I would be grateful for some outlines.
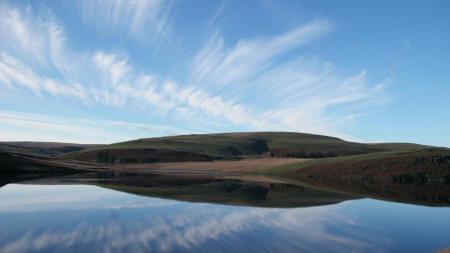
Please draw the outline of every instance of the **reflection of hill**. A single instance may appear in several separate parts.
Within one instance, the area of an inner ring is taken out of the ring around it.
[[[450,185],[437,182],[419,184],[421,183],[412,183],[406,184],[387,181],[365,180],[347,180],[325,179],[301,178],[296,178],[291,180],[299,181],[302,185],[306,185],[318,189],[324,189],[336,191],[357,196],[365,197],[412,204],[432,206],[450,206]]]
[[[101,186],[107,188],[145,196],[163,198],[184,201],[236,205],[243,206],[278,207],[304,207],[334,204],[347,200],[355,199],[349,195],[329,192],[311,189],[293,185],[265,184],[252,183],[229,180],[212,180],[204,184],[193,184],[186,186],[179,186],[163,188],[160,187],[146,188],[136,184],[132,185],[118,185],[114,183],[110,183]]]
[[[188,173],[173,173],[155,172],[149,173],[115,172],[106,171],[93,174],[82,174],[67,176],[63,179],[53,178],[48,178],[25,182],[33,184],[89,184],[133,194],[144,196],[184,201],[247,206],[274,207],[303,207],[333,204],[348,200],[368,197],[390,201],[431,206],[450,206],[450,186],[442,183],[406,184],[383,181],[323,179],[305,178],[288,178],[282,177],[270,178],[251,175],[227,174],[212,173],[208,174]]]
[[[183,173],[140,173],[118,172],[101,172],[103,173],[70,176],[71,177],[63,182],[68,182],[89,184],[124,192],[144,196],[177,200],[182,201],[222,204],[245,206],[276,207],[303,207],[334,204],[347,200],[355,199],[355,197],[345,194],[312,189],[299,186],[280,183],[274,180],[260,180],[264,183],[245,181],[245,176],[228,174],[205,174]],[[41,182],[48,184],[48,180]]]

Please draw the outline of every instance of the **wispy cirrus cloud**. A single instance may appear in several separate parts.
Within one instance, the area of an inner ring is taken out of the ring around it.
[[[36,74],[33,69],[14,58],[4,53],[0,54],[0,76],[1,76],[0,80],[9,87],[16,85],[31,89],[37,96],[42,96],[42,92],[47,92],[57,97],[61,95],[66,96],[71,96],[80,99],[81,101],[88,102],[88,95],[85,87],[77,83],[66,84],[59,80]]]
[[[330,135],[355,140],[342,129],[351,124],[368,109],[385,103],[390,100],[384,89],[388,79],[373,86],[367,83],[367,70],[348,76],[342,75],[332,63],[305,54],[304,48],[330,33],[335,27],[330,20],[316,19],[273,37],[263,37],[239,40],[235,45],[228,45],[217,31],[209,38],[193,56],[188,67],[180,65],[176,76],[165,76],[137,64],[125,50],[108,51],[104,50],[93,50],[77,51],[68,46],[69,38],[62,24],[49,9],[47,16],[42,17],[34,13],[31,8],[15,8],[3,2],[0,12],[1,36],[7,39],[0,42],[0,81],[6,89],[13,90],[29,89],[43,99],[50,95],[57,99],[68,99],[79,101],[87,107],[94,105],[111,106],[117,109],[136,110],[153,118],[163,118],[182,126],[174,133],[183,133],[182,128],[192,132],[207,128],[214,132],[225,132],[235,128],[241,131],[294,131]],[[83,15],[89,18],[89,12],[98,5],[108,6],[105,12],[93,17],[104,25],[110,25],[115,29],[141,29],[134,21],[150,22],[151,16],[145,17],[135,14],[143,8],[163,8],[159,1],[137,1],[126,7],[121,2],[85,1],[78,4],[83,7]],[[115,23],[122,18],[124,23]]]
[[[26,141],[32,139],[36,141],[47,141],[52,140],[53,136],[58,136],[61,142],[82,143],[98,143],[103,144],[133,139],[142,138],[150,136],[165,136],[179,134],[187,134],[186,130],[166,126],[102,119],[88,119],[80,118],[60,117],[29,113],[0,110],[0,128],[4,134],[0,135],[0,141]]]
[[[244,82],[270,68],[277,66],[273,62],[276,58],[288,53],[294,49],[311,43],[320,37],[331,31],[333,27],[332,23],[326,20],[318,19],[297,28],[284,34],[269,38],[264,38],[248,40],[240,40],[235,46],[230,48],[225,46],[224,40],[216,33],[211,38],[195,57],[192,62],[193,70],[193,79],[197,82],[206,82],[220,88],[224,85],[235,82]]]
[[[42,92],[48,92],[56,96],[64,95],[71,96],[88,103],[86,88],[75,81],[64,77],[68,77],[68,73],[72,71],[73,64],[69,63],[75,55],[64,48],[65,39],[63,29],[55,20],[53,15],[49,10],[47,18],[37,18],[32,11],[30,7],[23,9],[14,8],[5,3],[0,3],[0,22],[2,23],[0,31],[0,36],[5,39],[0,42],[0,81],[5,85],[9,87],[15,86],[29,88],[37,95],[42,96]]]
[[[355,140],[341,131],[342,127],[353,123],[360,111],[375,106],[384,104],[390,100],[389,95],[385,93],[385,88],[389,83],[389,78],[375,85],[368,84],[366,80],[367,71],[363,70],[351,76],[343,76],[336,71],[336,67],[331,63],[319,59],[307,57],[298,49],[312,43],[333,30],[333,25],[329,20],[318,19],[297,28],[284,34],[269,38],[263,38],[248,40],[240,40],[234,47],[226,47],[224,40],[217,34],[213,35],[192,61],[192,83],[213,94],[219,94],[222,99],[240,105],[241,112],[246,112],[243,118],[246,124],[257,130],[276,130],[309,132],[336,136]],[[242,118],[237,115],[229,118]],[[220,111],[221,105],[215,110]]]
[[[170,11],[171,1],[153,0],[135,0],[131,1],[109,0],[100,0],[96,1],[84,0],[78,0],[77,3],[79,12],[84,23],[94,27],[101,31],[107,31],[111,33],[128,33],[136,39],[148,39],[156,35],[164,37],[166,40],[170,40],[168,36],[167,18]]]

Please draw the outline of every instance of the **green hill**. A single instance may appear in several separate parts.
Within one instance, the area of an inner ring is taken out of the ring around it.
[[[31,154],[44,155],[53,156],[57,156],[68,153],[82,150],[88,148],[98,146],[102,146],[95,144],[81,144],[67,143],[45,142],[0,142],[0,149],[9,152]]]
[[[246,133],[232,133],[197,135],[188,135],[141,139],[90,148],[63,155],[69,158],[92,162],[93,161],[108,163],[143,163],[166,162],[201,161],[211,161],[217,159],[237,159],[244,156],[258,156],[262,155],[276,157],[320,158],[372,153],[396,150],[423,148],[423,145],[397,143],[368,144],[349,142],[337,138],[319,135],[285,132],[250,132]]]
[[[367,144],[375,148],[384,149],[382,150],[389,151],[410,150],[421,148],[432,148],[432,146],[423,145],[408,143],[374,143],[370,144]]]

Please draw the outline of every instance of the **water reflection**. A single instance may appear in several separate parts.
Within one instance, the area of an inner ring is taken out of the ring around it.
[[[367,199],[350,200],[341,202],[340,198],[331,205],[297,208],[270,208],[196,203],[141,196],[94,185],[80,185],[66,179],[58,185],[8,184],[0,189],[0,252],[177,252],[394,252],[430,252],[450,246],[448,236],[450,229],[449,208],[436,208],[403,204]],[[98,181],[110,186],[121,187],[131,183],[122,177],[118,184],[110,184],[111,180]],[[307,192],[309,197],[326,196],[306,188],[298,193]],[[155,180],[169,189],[173,188],[173,183]],[[46,181],[55,183],[54,178]]]
[[[334,249],[345,251],[350,248],[364,250],[380,244],[389,245],[389,240],[381,233],[371,236],[357,233],[347,237],[341,235],[357,230],[368,229],[357,224],[355,215],[343,215],[349,208],[344,204],[337,206],[296,209],[274,209],[239,207],[205,204],[198,204],[141,197],[91,186],[57,186],[7,185],[1,192],[1,196],[8,195],[13,198],[9,198],[0,205],[0,212],[3,223],[0,252],[59,251],[79,251],[85,248],[95,248],[104,252],[143,251],[194,251],[212,249],[216,251],[256,251],[279,250],[295,252],[302,249],[313,252],[328,249],[332,244]],[[340,233],[330,233],[326,228],[340,229]]]
[[[366,180],[346,180],[324,179],[302,178],[293,178],[293,183],[297,183],[311,187],[314,187],[320,189],[326,189],[330,191],[344,192],[354,196],[361,196],[406,203],[421,205],[436,206],[450,206],[450,186],[448,183],[434,182],[421,182],[403,183],[388,181]]]
[[[124,192],[145,196],[178,200],[184,201],[249,206],[274,207],[302,207],[333,204],[352,199],[360,198],[349,194],[333,192],[328,190],[314,189],[292,184],[288,184],[276,179],[252,175],[226,174],[158,173],[103,172],[92,175],[80,175],[63,178],[46,179],[27,182],[33,184],[80,184],[95,185]]]

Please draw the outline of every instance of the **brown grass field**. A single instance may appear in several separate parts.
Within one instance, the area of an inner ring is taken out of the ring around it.
[[[301,163],[311,159],[291,158],[248,158],[237,161],[223,161],[201,162],[185,162],[167,163],[145,164],[127,164],[110,166],[112,169],[125,170],[133,169],[136,170],[175,170],[198,171],[230,172],[244,172],[263,169],[285,165]]]

